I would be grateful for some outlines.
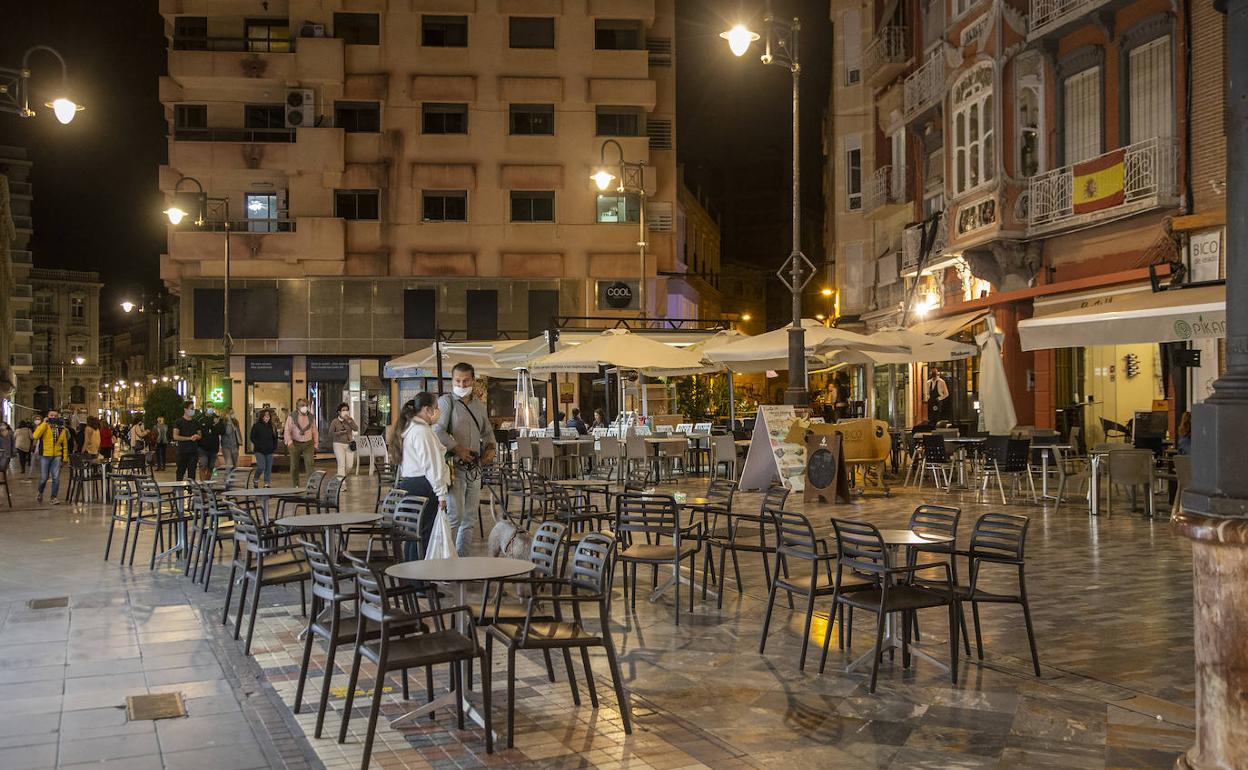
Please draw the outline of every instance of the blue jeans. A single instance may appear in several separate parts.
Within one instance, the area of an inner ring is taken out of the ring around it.
[[[254,479],[258,484],[263,476],[263,483],[267,484],[271,484],[271,474],[273,467],[273,454],[269,454],[255,453],[255,470]]]
[[[469,550],[473,537],[473,533],[479,513],[479,507],[481,492],[481,480],[479,474],[471,481],[466,481],[464,473],[457,473],[450,486],[447,513],[450,526],[454,535],[457,554],[462,557],[469,555]]]
[[[417,543],[409,541],[404,544],[404,555],[407,560],[424,559],[424,547],[430,539],[439,504],[437,496],[425,476],[405,477],[398,480],[397,486],[410,495],[422,496],[426,501],[419,518],[419,531],[421,539],[421,548],[417,549]]]
[[[51,495],[54,499],[58,496],[60,475],[60,470],[62,458],[58,456],[49,457],[47,456],[39,456],[39,461],[40,477],[38,489],[38,494],[42,496],[48,477],[52,479]]]

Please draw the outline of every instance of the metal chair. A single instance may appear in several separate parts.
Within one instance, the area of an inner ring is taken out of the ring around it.
[[[290,558],[289,554],[299,547],[285,542],[286,538],[273,532],[263,525],[250,513],[234,507],[230,512],[234,522],[234,537],[236,544],[236,555],[233,561],[227,587],[223,625],[228,623],[229,606],[236,576],[239,575],[239,598],[234,630],[234,639],[239,639],[249,585],[251,590],[251,604],[244,653],[250,655],[261,590],[264,586],[299,584],[302,613],[306,614],[306,597],[303,584],[311,573],[305,560]]]
[[[988,513],[979,517],[972,531],[969,549],[966,553],[970,563],[970,585],[958,589],[960,602],[971,602],[975,632],[978,659],[983,660],[983,649],[979,613],[979,603],[1018,604],[1022,607],[1035,676],[1041,675],[1034,632],[1025,582],[1025,539],[1030,520],[1025,516],[995,513]],[[983,590],[979,585],[981,570],[990,565],[1015,567],[1017,571],[1017,592],[1011,593]]]
[[[117,476],[115,480],[116,487],[112,498],[109,528],[104,555],[104,561],[108,560],[117,523],[124,523],[126,533],[123,537],[120,561],[124,564],[129,530],[136,515],[136,508],[139,501],[139,479],[127,476]]]
[[[790,491],[782,485],[771,485],[764,494],[757,514],[741,512],[734,512],[727,517],[727,530],[722,537],[717,529],[713,527],[708,536],[707,560],[711,559],[710,548],[717,548],[719,557],[718,574],[723,577],[726,568],[725,559],[727,554],[731,553],[735,576],[738,584],[739,595],[743,595],[743,585],[737,556],[737,552],[756,553],[761,555],[764,568],[763,572],[767,590],[771,590],[772,580],[769,554],[774,550],[767,542],[767,533],[774,525],[771,513],[783,509]],[[717,606],[722,609],[723,590],[721,585]]]
[[[277,509],[276,518],[284,517],[286,505],[293,505],[296,515],[300,508],[309,511],[320,503],[321,487],[327,474],[324,470],[316,470],[309,474],[303,493],[279,498],[277,502]]]
[[[1144,487],[1147,516],[1151,518],[1156,514],[1153,497],[1154,471],[1154,455],[1150,449],[1121,449],[1110,453],[1108,457],[1108,477],[1110,485],[1106,510],[1107,515],[1112,515],[1114,495],[1114,487],[1119,486],[1126,487],[1130,490],[1133,508],[1136,487]]]
[[[1032,501],[1036,500],[1034,480],[1030,472],[1030,439],[1017,439],[1006,436],[989,436],[983,448],[983,461],[981,494],[986,491],[990,478],[995,475],[1003,504],[1008,503],[1002,479],[1003,474],[1011,477],[1011,495],[1017,494],[1024,477],[1030,488]]]
[[[595,532],[588,535],[578,543],[569,563],[566,579],[536,578],[529,581],[532,590],[523,618],[496,618],[486,631],[486,665],[492,660],[493,641],[497,639],[506,646],[508,655],[508,748],[514,747],[515,679],[515,656],[517,651],[527,649],[562,650],[569,665],[569,676],[575,704],[581,703],[570,663],[570,650],[579,648],[592,706],[598,708],[598,698],[588,651],[590,647],[601,647],[605,650],[626,736],[632,732],[630,710],[610,629],[611,587],[611,571],[615,541],[610,535]],[[595,634],[588,629],[581,611],[581,604],[597,604],[599,632]],[[555,612],[551,619],[539,619],[533,615],[538,602],[550,604]],[[564,607],[570,607],[572,618],[566,618]]]
[[[689,602],[691,613],[694,607],[693,574],[697,554],[701,547],[702,527],[700,521],[683,528],[675,501],[671,496],[626,492],[616,497],[616,511],[614,531],[619,543],[614,558],[624,565],[623,576],[626,594],[630,589],[629,576],[631,564],[631,608],[636,609],[636,581],[638,568],[644,564],[654,567],[656,584],[658,565],[671,565],[673,573],[672,584],[674,589],[675,625],[679,626],[680,610],[680,564],[689,561],[690,579]]]
[[[951,484],[954,467],[953,459],[946,449],[945,436],[934,433],[922,437],[922,444],[923,454],[918,475],[919,482],[918,489],[922,489],[925,475],[930,469],[936,488],[948,491]],[[941,479],[943,475],[943,486]]]
[[[224,482],[224,490],[242,489],[251,487],[254,471],[254,467],[236,467],[229,470]]]

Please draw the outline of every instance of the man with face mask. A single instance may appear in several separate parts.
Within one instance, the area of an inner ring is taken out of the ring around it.
[[[302,398],[297,401],[295,411],[287,418],[284,428],[284,441],[289,451],[292,485],[296,487],[300,486],[300,466],[305,466],[308,474],[313,473],[315,465],[315,448],[319,441],[316,419],[310,412],[307,400]]]
[[[474,398],[475,370],[471,364],[460,362],[452,370],[452,394],[441,395],[438,400],[439,416],[433,427],[434,434],[454,457],[456,464],[448,501],[448,518],[455,533],[456,549],[460,556],[468,555],[480,501],[481,487],[480,464],[492,463],[496,450],[496,443],[484,402]]]
[[[58,410],[53,409],[48,411],[46,418],[35,428],[32,437],[39,464],[40,477],[38,489],[37,502],[42,502],[45,485],[50,477],[52,482],[51,495],[51,505],[58,505],[59,475],[61,464],[69,459],[69,427],[63,424]]]
[[[184,479],[195,480],[198,457],[198,442],[202,438],[201,427],[193,418],[194,410],[190,403],[186,403],[184,408],[182,417],[177,420],[173,427],[173,439],[177,447],[176,458],[176,478],[180,481]]]

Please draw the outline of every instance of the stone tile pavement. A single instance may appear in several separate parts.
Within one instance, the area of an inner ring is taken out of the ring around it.
[[[1011,606],[984,610],[985,661],[961,661],[958,685],[921,660],[909,670],[885,659],[876,695],[866,693],[866,675],[840,669],[868,647],[872,617],[856,616],[853,654],[832,650],[826,674],[796,670],[802,615],[778,603],[765,656],[756,653],[766,597],[761,562],[742,554],[743,595],[729,579],[723,610],[703,601],[674,628],[670,596],[629,611],[617,592],[612,623],[634,716],[634,735],[625,736],[603,657],[592,656],[602,708],[591,710],[577,665],[584,705],[574,707],[562,665],[551,684],[539,657],[518,656],[516,748],[486,755],[481,729],[457,730],[449,713],[396,730],[381,720],[372,765],[379,768],[552,767],[1089,768],[1169,768],[1192,739],[1193,711],[1190,550],[1164,523],[1129,514],[1091,519],[1080,507],[1008,506],[1032,517],[1027,567],[1043,675],[1032,676],[1020,613]],[[302,714],[290,711],[302,648],[298,591],[266,587],[250,659],[219,621],[227,570],[218,570],[207,594],[167,561],[154,571],[101,560],[106,529],[103,506],[36,507],[30,483],[15,482],[15,510],[0,509],[0,768],[237,768],[358,767],[373,673],[365,666],[346,743],[335,742],[352,653],[339,651],[324,739],[311,738],[325,650],[316,645]],[[927,489],[837,506],[791,502],[828,535],[832,514],[900,527],[920,500],[961,505],[965,533],[978,512],[1003,508]],[[187,718],[128,723],[123,705],[128,694],[181,691]],[[923,637],[944,660],[948,629],[936,610],[922,614]],[[351,482],[343,509],[371,510],[376,482],[359,477]],[[495,661],[495,730],[504,738],[505,668]],[[385,686],[384,716],[404,713],[399,682],[393,676]],[[818,645],[827,626],[827,606],[819,604],[811,642]],[[67,596],[67,607],[33,610],[27,600]],[[757,506],[757,495],[741,494],[737,506]],[[423,676],[413,676],[413,696],[423,697]],[[678,486],[693,490],[705,484],[696,479]]]

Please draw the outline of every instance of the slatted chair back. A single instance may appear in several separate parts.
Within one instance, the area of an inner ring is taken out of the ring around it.
[[[304,491],[304,496],[310,499],[314,499],[319,498],[321,487],[327,474],[322,469],[311,473],[306,481]]]
[[[396,506],[409,494],[401,488],[391,488],[376,506],[375,511],[382,516],[382,522],[387,524],[392,521]]]
[[[417,542],[421,541],[420,528],[420,517],[428,499],[422,496],[408,494],[396,504],[393,515],[394,527],[402,539]]]
[[[125,455],[119,458],[113,468],[113,474],[118,475],[143,475],[146,471],[146,464],[144,456],[141,454],[136,455]]]
[[[972,558],[1008,563],[1021,563],[1024,557],[1026,532],[1029,526],[1029,518],[1021,515],[994,513],[985,513],[978,518],[971,533],[970,552]]]
[[[990,435],[981,446],[981,453],[987,463],[991,464],[995,463],[997,468],[1003,472],[1006,468],[1008,449],[1011,438],[1007,435]]]
[[[341,589],[341,583],[347,577],[333,562],[326,554],[319,544],[304,539],[300,539],[310,570],[312,596],[320,598],[328,602],[334,602],[342,599],[344,595]]]
[[[557,558],[560,546],[567,530],[566,526],[562,523],[554,521],[547,521],[539,525],[533,534],[528,557],[536,566],[532,574],[539,577],[553,577],[557,571]]]
[[[843,567],[860,572],[877,574],[892,568],[891,555],[878,528],[869,522],[840,519],[833,517],[832,522],[837,542],[837,556],[838,568]]]
[[[337,475],[328,478],[328,481],[322,485],[319,505],[321,509],[326,510],[338,511],[340,508],[340,502],[343,487],[346,481],[345,477]]]
[[[773,511],[777,511],[783,509],[785,503],[791,491],[782,485],[777,484],[769,487],[765,492],[761,500],[760,507],[760,517],[766,517]]]
[[[737,483],[733,480],[721,478],[713,478],[709,481],[705,496],[707,498],[722,501],[726,508],[731,508],[733,497],[737,489]]]
[[[776,553],[778,557],[814,561],[820,554],[813,527],[807,517],[796,511],[774,510],[769,512],[775,528],[776,538]]]
[[[355,574],[357,603],[359,615],[381,625],[381,635],[385,640],[387,623],[395,617],[396,612],[388,595],[384,578],[373,569],[368,562],[352,554],[348,554]]]
[[[242,489],[251,486],[251,480],[254,472],[254,468],[244,467],[235,467],[228,472],[224,484],[224,490]]]
[[[653,543],[662,538],[672,538],[675,545],[679,547],[680,533],[678,509],[673,496],[627,492],[616,496],[615,534],[625,548],[635,541]]]
[[[220,486],[226,486],[230,473],[234,470],[234,466],[218,466],[212,470],[207,483]]]
[[[956,538],[961,511],[958,507],[928,504],[923,504],[915,508],[910,518],[908,527],[911,531],[919,534],[942,535]]]
[[[951,461],[946,448],[944,435],[930,434],[922,437],[922,443],[925,461],[930,464],[945,464]]]
[[[635,432],[626,437],[625,444],[625,453],[627,458],[631,460],[640,459],[645,459],[648,455],[648,446],[643,436]]]
[[[230,510],[235,523],[235,539],[249,554],[259,556],[263,549],[261,540],[263,528],[251,512],[238,508]]]
[[[139,499],[139,477],[127,476],[118,476],[113,479],[114,489],[114,498],[117,502],[128,503]]]
[[[1010,438],[1006,450],[1005,462],[1000,468],[1001,472],[1016,473],[1022,473],[1028,470],[1030,459],[1030,447],[1033,439],[1025,438],[1018,439]]]
[[[144,504],[153,504],[159,506],[163,501],[160,489],[155,479],[151,478],[138,478],[140,498]]]
[[[587,533],[577,545],[568,565],[568,582],[575,591],[585,591],[599,596],[601,600],[600,621],[604,626],[608,623],[611,593],[609,589],[612,564],[616,542],[611,535],[599,532]]]

